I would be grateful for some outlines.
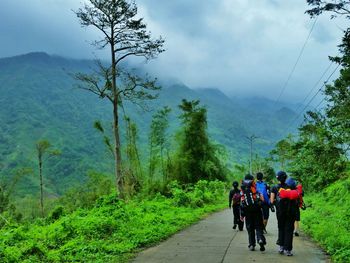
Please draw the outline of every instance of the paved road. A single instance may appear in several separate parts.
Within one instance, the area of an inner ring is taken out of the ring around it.
[[[295,237],[293,243],[294,247],[293,251],[294,257],[288,257],[277,253],[277,247],[275,243],[277,239],[277,221],[274,213],[270,216],[270,220],[267,228],[268,234],[266,235],[267,241],[266,251],[261,253],[258,249],[252,252],[248,250],[247,234],[246,230],[240,232],[232,229],[232,212],[228,209],[214,214],[194,225],[174,235],[169,239],[154,247],[145,250],[138,255],[132,262],[137,263],[218,263],[241,262],[282,262],[296,262],[311,263],[330,262],[319,248],[318,248],[304,236]]]

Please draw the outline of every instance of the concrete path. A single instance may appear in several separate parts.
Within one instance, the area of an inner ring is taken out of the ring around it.
[[[248,238],[246,230],[242,231],[232,230],[232,211],[228,209],[214,214],[194,225],[174,235],[170,238],[157,246],[147,249],[140,253],[132,262],[137,263],[168,263],[172,262],[181,263],[218,263],[241,262],[296,262],[311,263],[330,262],[319,248],[318,248],[304,236],[294,237],[293,244],[294,248],[293,250],[294,256],[288,257],[277,253],[277,247],[275,243],[277,239],[277,222],[275,213],[270,214],[270,220],[267,229],[268,234],[266,236],[267,242],[266,251],[260,253],[258,245],[256,251],[248,251]]]

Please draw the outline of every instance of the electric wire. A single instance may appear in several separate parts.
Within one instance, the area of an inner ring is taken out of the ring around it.
[[[298,108],[294,111],[298,112],[305,102],[314,91],[322,80],[331,67],[333,63],[333,61],[332,61],[325,70],[321,76],[318,80],[310,90],[309,92],[299,104]]]
[[[316,97],[322,90],[328,82],[333,75],[337,70],[339,68],[340,64],[338,64],[336,68],[333,71],[328,77],[326,81],[323,84],[317,91],[304,107],[293,120],[288,126],[287,124],[287,130],[286,132],[290,131],[289,130],[293,125],[299,118],[309,106]],[[321,104],[320,102],[318,106]],[[322,101],[323,103],[323,100]]]
[[[318,17],[317,16],[313,24],[305,41],[301,49],[297,59],[293,67],[292,68],[291,72],[289,74],[287,79],[282,88],[280,93],[275,102],[275,106],[278,103],[283,94],[287,87],[292,76],[298,64],[303,53],[307,43],[311,35],[317,21]]]

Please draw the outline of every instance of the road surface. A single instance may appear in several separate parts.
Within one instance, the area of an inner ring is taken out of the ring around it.
[[[167,240],[154,247],[146,249],[137,255],[131,262],[136,263],[218,263],[241,262],[281,262],[324,263],[331,262],[318,247],[302,234],[298,237],[294,237],[293,242],[293,250],[294,256],[290,257],[278,254],[276,245],[277,235],[277,222],[275,213],[270,213],[270,219],[267,228],[267,234],[265,235],[267,240],[266,251],[262,252],[259,251],[259,246],[256,247],[256,251],[248,251],[248,238],[246,230],[240,231],[232,229],[232,211],[228,209],[214,214],[192,226],[174,235]]]

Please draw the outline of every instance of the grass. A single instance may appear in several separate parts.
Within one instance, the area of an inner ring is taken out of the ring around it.
[[[190,189],[181,189],[176,183],[171,186],[171,199],[159,194],[149,199],[136,198],[127,202],[119,199],[114,195],[105,196],[97,201],[93,209],[81,209],[66,215],[62,214],[65,210],[59,209],[61,213],[32,223],[3,228],[0,232],[0,262],[7,262],[125,262],[129,259],[141,248],[149,246],[163,240],[183,228],[197,221],[209,213],[226,207],[226,195],[224,183],[201,181]]]
[[[331,255],[333,262],[349,262],[350,258],[350,201],[349,197],[350,187],[350,179],[348,178],[335,183],[318,193],[306,197],[306,203],[313,206],[303,211],[301,220],[303,229],[327,251]]]

